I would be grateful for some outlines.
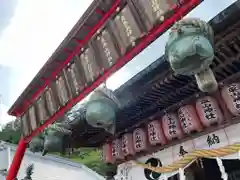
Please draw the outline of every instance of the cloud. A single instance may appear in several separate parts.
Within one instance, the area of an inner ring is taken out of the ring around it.
[[[93,0],[86,0],[82,1],[76,0],[70,0],[66,2],[65,0],[25,0],[23,1],[19,1],[15,11],[15,16],[12,18],[11,23],[2,34],[0,41],[0,64],[6,65],[14,69],[15,77],[11,79],[12,88],[12,92],[10,92],[13,98],[11,99],[16,99],[48,59],[78,20],[92,1]]]
[[[11,20],[12,16],[13,18],[15,8],[17,5],[18,0],[1,0],[0,11],[0,35],[7,26],[8,25],[10,24]]]
[[[11,104],[13,103],[26,87],[62,41],[93,0],[86,0],[82,1],[76,0],[23,0],[15,4],[15,8],[14,15],[11,20],[8,21],[9,25],[5,28],[0,37],[0,65],[8,66],[14,72],[10,80],[10,94]],[[0,17],[4,12],[8,18],[12,13],[6,11],[5,8],[12,9],[9,7],[13,7],[15,0],[1,0]],[[1,24],[3,20],[1,18],[0,23]]]

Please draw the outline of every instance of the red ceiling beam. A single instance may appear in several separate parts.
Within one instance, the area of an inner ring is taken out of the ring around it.
[[[56,75],[71,61],[74,56],[78,54],[81,49],[91,38],[98,30],[98,29],[102,27],[106,21],[110,18],[112,14],[116,12],[116,10],[120,4],[121,0],[115,0],[115,2],[108,12],[106,12],[102,18],[99,21],[90,31],[87,35],[75,49],[74,52],[71,53],[62,64],[57,67],[56,71],[53,72],[51,78],[47,79],[41,89],[40,87],[38,90],[32,97],[29,101],[31,103],[38,97],[40,93],[44,91],[44,90],[53,79],[55,79]],[[15,108],[12,112],[9,113],[12,115],[21,114],[25,112],[29,106],[31,104],[27,103],[24,103],[23,101],[24,106],[22,108],[20,107]],[[17,109],[20,108],[22,109]]]
[[[119,69],[128,62],[135,56],[139,53],[144,49],[162,33],[168,29],[171,26],[178,20],[180,19],[201,2],[200,0],[190,0],[189,2],[185,4],[181,7],[178,10],[174,15],[165,21],[164,22],[164,23],[160,25],[155,28],[142,39],[137,46],[132,49],[117,61],[117,63],[108,70],[101,76],[90,86],[85,88],[81,94],[77,97],[72,99],[68,102],[66,106],[63,107],[51,117],[41,126],[31,133],[31,135],[25,139],[27,143],[28,142],[32,139],[32,137],[43,131],[47,126],[55,122],[58,118],[58,117],[63,116],[66,111],[67,111],[73,106],[80,101],[96,88],[102,83],[111,75],[117,70]]]
[[[96,13],[103,16],[105,13],[104,11],[98,8],[94,11],[96,11]]]
[[[64,47],[64,52],[66,52],[68,54],[72,54],[74,52],[70,50],[71,49],[65,48]]]
[[[88,25],[83,26],[88,29],[90,32],[92,28],[92,27]]]
[[[75,38],[72,39],[79,44],[82,44],[82,40]]]

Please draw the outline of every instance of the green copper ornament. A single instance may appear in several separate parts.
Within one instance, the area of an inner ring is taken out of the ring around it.
[[[108,132],[112,134],[116,133],[115,132],[115,128],[116,116],[117,111],[120,107],[120,104],[117,99],[111,91],[105,88],[100,88],[93,92],[93,93],[86,104],[86,120],[88,124],[94,127],[102,128],[106,130]]]
[[[205,22],[201,20],[193,18],[185,19],[178,22],[172,27],[166,47],[166,55],[172,69],[175,73],[185,75],[194,75],[196,79],[199,89],[204,92],[211,92],[216,90],[218,86],[216,80],[212,71],[209,67],[212,63],[214,58],[214,37],[212,28]]]

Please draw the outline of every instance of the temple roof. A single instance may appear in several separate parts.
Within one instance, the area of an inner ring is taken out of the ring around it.
[[[150,117],[155,114],[159,115],[168,108],[173,109],[180,105],[179,102],[183,103],[192,97],[194,98],[197,93],[200,93],[196,85],[193,77],[189,76],[175,75],[172,73],[168,63],[163,55],[154,62],[131,79],[115,91],[116,95],[123,104],[123,108],[118,112],[116,126],[117,133],[121,133],[125,131],[131,131],[131,128],[139,126],[143,123],[148,121]],[[222,81],[234,75],[239,72],[240,63],[236,57],[239,52],[235,53],[232,49],[232,44],[228,42],[239,43],[238,35],[239,31],[235,30],[240,28],[240,24],[238,21],[239,7],[236,3],[226,9],[209,22],[213,29],[215,34],[215,42],[216,46],[215,51],[216,56],[212,67],[216,75],[218,81]],[[100,14],[94,11],[94,12],[90,9],[97,9],[94,7],[101,7],[100,10],[108,11],[111,5],[107,3],[102,3],[106,6],[101,5],[102,1],[95,0],[84,15],[74,27],[69,34],[49,60],[40,71],[11,108],[8,112],[12,113],[16,107],[21,105],[22,101],[31,97],[39,91],[46,81],[45,80],[50,78],[53,75],[51,73],[56,71],[56,64],[61,63],[69,56],[69,52],[64,50],[65,46],[70,51],[77,47],[75,36],[80,39],[85,36],[89,29],[82,25],[85,23],[90,26],[92,24],[96,24],[101,16]],[[105,131],[87,126],[87,132],[84,126],[83,130],[78,129],[79,137],[86,142],[93,142],[90,144],[95,144],[100,143],[105,140],[107,135]]]
[[[171,70],[169,65],[163,55],[150,65],[128,81],[115,91],[116,95],[122,101],[124,108],[118,112],[117,126],[117,134],[122,132],[131,131],[134,127],[141,126],[142,123],[146,122],[155,114],[157,118],[165,109],[173,110],[192,99],[196,99],[196,94],[201,93],[198,89],[193,76],[174,75]],[[212,68],[214,71],[218,82],[225,82],[231,79],[231,80],[239,73],[240,67],[240,60],[237,58],[240,52],[236,52],[232,48],[232,44],[240,42],[239,35],[240,22],[238,20],[237,15],[239,12],[239,8],[236,3],[220,13],[208,23],[213,27],[215,35],[215,42],[216,46],[215,53],[216,56],[213,63]],[[91,137],[91,139],[105,140],[105,136],[99,136],[99,133],[95,137]]]
[[[116,96],[119,98],[123,106],[121,110],[119,110],[117,116],[116,128],[117,136],[127,131],[131,131],[136,127],[140,126],[149,121],[148,119],[160,117],[165,110],[175,110],[180,106],[192,100],[195,101],[197,95],[201,94],[196,84],[193,76],[174,75],[168,63],[163,55],[116,90],[115,91]],[[236,75],[239,76],[240,64],[239,58],[240,50],[236,51],[233,47],[233,43],[240,43],[239,35],[240,23],[238,20],[237,15],[239,12],[239,8],[236,3],[231,6],[219,14],[209,22],[213,29],[215,34],[215,59],[212,68],[219,83],[225,82],[224,83],[234,79]],[[83,123],[81,127],[77,128],[77,135],[76,139],[80,146],[98,146],[112,136],[108,134],[103,129],[95,128]],[[227,16],[223,16],[223,14],[227,14]]]

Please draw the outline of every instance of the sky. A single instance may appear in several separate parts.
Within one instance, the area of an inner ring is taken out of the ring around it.
[[[8,104],[12,104],[17,98],[48,59],[65,37],[93,0],[9,0],[0,0],[0,65],[10,67],[13,73],[10,82],[10,99]],[[143,69],[154,61],[164,53],[165,42],[167,41],[168,33],[165,33],[126,66],[125,66],[107,81],[107,86],[113,90],[117,88],[138,72]],[[200,17],[204,20],[209,20],[222,10],[235,1],[236,0],[218,0],[217,5],[215,0],[205,0],[202,4],[187,16]],[[9,121],[9,117],[5,116],[9,105],[5,105],[2,109],[4,116],[4,122]]]
[[[65,37],[92,1],[92,0],[67,0],[0,0],[0,24],[4,24],[0,28],[0,65],[2,65],[10,67],[14,73],[10,83],[10,92],[11,96],[9,104],[12,104],[28,84]],[[2,107],[2,114],[5,114],[9,106]],[[9,120],[9,118],[4,117],[4,122]]]
[[[14,11],[16,6],[17,6],[18,0],[1,0],[0,11],[0,36],[5,27],[9,25],[11,21],[11,19],[14,15]]]

